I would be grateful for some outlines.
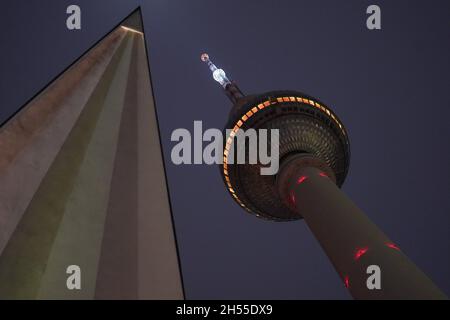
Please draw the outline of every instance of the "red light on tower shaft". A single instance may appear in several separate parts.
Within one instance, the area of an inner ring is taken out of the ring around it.
[[[291,191],[290,195],[290,199],[293,205],[297,204],[296,203],[296,201],[294,191]]]
[[[300,184],[304,182],[308,177],[306,176],[300,176],[297,181],[297,184]]]
[[[368,247],[363,248],[357,249],[357,250],[354,256],[354,259],[357,260],[362,256],[368,251]]]
[[[325,172],[321,172],[320,171],[319,176],[324,177],[328,177],[328,176]]]
[[[392,249],[400,251],[400,248],[396,245],[392,243],[386,243],[386,246]]]
[[[350,277],[346,276],[344,278],[344,284],[346,288],[349,288],[349,278]]]

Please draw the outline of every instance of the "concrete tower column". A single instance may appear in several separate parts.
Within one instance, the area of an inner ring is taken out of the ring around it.
[[[301,215],[329,258],[351,294],[356,299],[446,299],[446,297],[422,271],[373,223],[367,217],[335,184],[333,172],[315,158],[298,156],[282,164],[278,179],[278,188],[281,195],[290,207],[294,208]],[[370,276],[379,271],[380,289],[368,289],[377,285],[376,275]]]

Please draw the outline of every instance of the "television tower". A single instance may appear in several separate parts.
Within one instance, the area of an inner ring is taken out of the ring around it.
[[[229,79],[223,70],[214,66],[207,53],[203,53],[200,59],[207,63],[216,81],[220,83],[233,104],[226,127],[223,162],[219,167],[225,184],[232,198],[244,209],[260,218],[276,221],[289,221],[303,218],[319,242],[354,299],[447,299],[444,293],[412,262],[408,258],[340,189],[348,172],[350,157],[350,147],[348,134],[341,121],[334,112],[318,99],[296,91],[275,91],[252,95],[244,95],[235,82]],[[261,164],[238,164],[234,161],[230,161],[231,154],[230,149],[239,130],[252,129],[279,129],[279,154],[280,164],[278,173],[274,176],[260,174]]]

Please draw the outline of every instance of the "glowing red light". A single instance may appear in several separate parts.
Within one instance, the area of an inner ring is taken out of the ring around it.
[[[297,184],[301,184],[303,182],[307,179],[307,176],[300,176],[297,181]]]
[[[386,246],[392,249],[399,250],[400,250],[400,248],[394,244],[392,243],[386,243]]]
[[[346,288],[349,288],[349,278],[350,277],[346,276],[344,278],[344,283]]]
[[[355,259],[356,260],[357,260],[368,251],[368,248],[366,247],[364,248],[357,249],[357,250],[354,257]]]
[[[291,191],[290,195],[290,199],[293,205],[294,204],[295,205],[296,204],[295,195],[293,191]]]
[[[319,176],[325,177],[329,177],[328,176],[326,173],[322,172],[321,173],[320,171]]]

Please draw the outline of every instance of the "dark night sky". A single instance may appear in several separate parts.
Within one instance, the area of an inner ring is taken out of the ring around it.
[[[198,57],[204,50],[248,93],[282,89],[294,89],[315,96],[333,108],[347,127],[350,136],[352,152],[350,171],[343,189],[402,250],[449,295],[450,291],[450,165],[450,94],[450,25],[448,1],[336,1],[332,0],[284,1],[232,1],[93,0],[76,1],[1,1],[0,38],[3,47],[0,53],[0,120],[4,120],[135,8],[140,4],[142,9],[160,126],[187,298],[324,299],[346,299],[350,297],[327,258],[303,221],[284,223],[267,222],[246,214],[226,192],[217,167],[204,165],[176,166],[170,163],[170,133],[177,128],[193,128],[193,120],[202,120],[205,128],[223,128],[230,104]],[[65,28],[65,8],[70,4],[80,4],[82,11],[82,31],[71,32]],[[374,3],[380,5],[382,12],[382,31],[368,31],[365,26],[365,8]]]

